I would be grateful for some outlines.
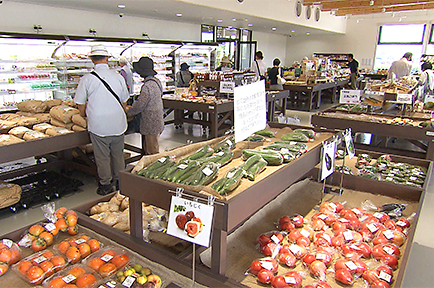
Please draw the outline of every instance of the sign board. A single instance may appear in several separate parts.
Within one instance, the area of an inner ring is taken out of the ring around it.
[[[334,172],[335,161],[335,157],[336,143],[334,140],[333,142],[325,144],[324,143],[322,148],[321,163],[321,181],[323,180]]]
[[[397,94],[396,102],[402,104],[412,104],[413,96],[412,94],[404,94],[398,93],[400,94]]]
[[[360,103],[360,98],[362,90],[350,90],[342,89],[340,92],[340,103],[347,103],[355,104]]]
[[[381,91],[364,90],[364,102],[370,105],[375,106],[381,106],[383,105],[385,92]]]
[[[351,132],[351,130],[346,133],[344,137],[344,138],[347,151],[348,154],[350,159],[352,159],[355,155],[355,149]]]
[[[230,81],[221,81],[220,84],[220,93],[234,93],[235,83],[236,82]]]
[[[197,244],[208,248],[210,244],[211,231],[213,220],[213,215],[214,207],[210,205],[200,203],[195,201],[191,201],[183,198],[182,197],[172,196],[171,204],[169,212],[169,217],[168,221],[167,234],[171,235],[189,242]]]
[[[264,80],[247,85],[234,88],[234,119],[235,141],[236,143],[245,139],[255,132],[264,129],[266,126],[266,102],[265,85]]]

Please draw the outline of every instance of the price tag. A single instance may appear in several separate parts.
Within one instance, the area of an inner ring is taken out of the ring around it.
[[[4,239],[3,238],[2,243],[8,247],[10,249],[12,246],[14,242],[12,240],[8,239]]]
[[[350,90],[342,89],[340,92],[340,103],[350,103],[355,104],[360,103],[361,90]]]
[[[434,136],[434,131],[426,131],[426,135],[429,136]]]
[[[234,93],[235,83],[236,82],[230,81],[220,81],[220,93]]]
[[[336,210],[337,207],[336,204],[335,205],[332,201],[331,203],[330,201],[329,206],[333,208],[333,210]]]
[[[110,281],[106,283],[105,282],[106,286],[108,286],[110,288],[115,288],[116,286],[116,282],[114,281]]]
[[[339,221],[343,223],[347,223],[350,221],[344,218],[340,218]]]
[[[111,255],[107,254],[103,256],[101,258],[99,258],[105,262],[111,261],[110,260],[114,257]]]
[[[300,247],[296,245],[291,245],[288,247],[291,252],[295,255],[299,254],[300,252]]]
[[[227,141],[226,139],[226,143],[230,146],[234,145],[233,144],[232,141],[228,139]]]
[[[261,267],[270,271],[273,270],[274,266],[273,268],[273,263],[269,261],[260,261],[261,263]]]
[[[414,181],[418,179],[417,177],[413,176],[412,175],[409,179],[409,180]]]
[[[290,141],[290,145],[295,145],[299,142],[294,141]]]
[[[74,241],[76,242],[75,243],[78,245],[86,242],[86,240],[82,239],[78,239]]]
[[[56,230],[56,228],[55,224],[51,223],[49,223],[44,226],[46,230],[50,232],[54,230],[55,228]]]
[[[297,283],[294,277],[290,277],[284,276],[284,279],[287,284],[289,284],[296,285]]]
[[[353,235],[351,231],[345,231],[347,232],[343,232],[344,237],[346,241],[350,241],[354,239],[353,236]]]
[[[355,208],[354,208],[350,211],[353,211],[355,214],[360,215],[361,215],[361,214],[360,210],[359,210]]]
[[[39,264],[47,260],[47,258],[43,256],[39,256],[41,257],[38,257],[35,259],[32,260],[37,263],[38,264]]]
[[[396,222],[396,226],[397,225],[401,227],[405,227],[407,224],[403,221],[400,220]]]
[[[380,271],[379,275],[379,279],[383,280],[389,283],[391,282],[392,276],[388,274],[383,271]]]
[[[389,240],[393,238],[394,238],[394,236],[393,231],[389,230],[387,230],[383,232],[383,235]]]
[[[371,233],[375,233],[378,229],[378,227],[373,224],[368,224],[367,227],[371,232]]]
[[[368,216],[366,215],[365,214],[364,216],[360,217],[359,221],[360,219],[360,222],[366,221],[364,220],[368,219]]]
[[[346,263],[345,261],[345,265],[351,270],[356,270],[358,267],[355,263],[351,261],[347,261]]]
[[[215,154],[218,156],[223,156],[224,155],[224,151],[221,151]]]
[[[328,216],[324,214],[321,214],[317,217],[320,218],[322,220],[328,219],[327,218]]]
[[[387,253],[391,255],[395,254],[394,253],[394,250],[392,248],[385,246],[384,248],[383,246],[383,250]]]
[[[428,94],[425,96],[424,103],[433,102],[434,102],[434,95],[430,94]]]
[[[284,154],[288,154],[290,152],[289,149],[285,148],[281,148],[280,152]]]
[[[300,232],[304,237],[309,238],[310,236],[310,235],[309,231],[308,231],[304,229],[303,228]]]
[[[330,243],[331,243],[331,236],[329,234],[325,233],[323,233],[322,236],[324,239]]]
[[[164,163],[165,162],[167,158],[166,157],[162,157],[158,159],[159,162]]]
[[[123,282],[122,283],[123,286],[130,288],[133,284],[135,281],[137,279],[131,276],[127,276]]]
[[[400,94],[397,94],[396,102],[402,104],[412,104],[413,96],[412,94],[404,94],[398,93]]]
[[[235,172],[228,172],[227,177],[228,178],[230,179],[231,177],[232,179],[235,174]]]
[[[274,236],[271,236],[271,240],[277,244],[281,243],[280,242],[280,240],[276,235],[272,235]]]
[[[187,168],[189,166],[186,164],[181,164],[177,166],[179,167],[178,168],[183,170]]]
[[[210,168],[206,167],[201,171],[207,176],[211,176],[209,175],[213,174],[213,172]]]
[[[373,215],[375,218],[380,219],[382,218],[384,214],[383,213],[375,212]]]
[[[319,260],[323,260],[327,259],[327,255],[321,253],[317,253],[316,255],[316,259]]]
[[[392,181],[395,179],[392,177],[386,177],[386,180],[388,181]]]
[[[62,278],[63,281],[68,284],[69,283],[75,280],[77,278],[73,275],[69,274]]]

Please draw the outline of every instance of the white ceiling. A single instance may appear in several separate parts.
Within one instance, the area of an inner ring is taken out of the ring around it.
[[[123,17],[127,17],[132,16],[161,19],[173,21],[186,22],[200,24],[207,24],[223,26],[229,26],[270,33],[275,33],[287,35],[304,35],[308,32],[313,35],[318,34],[330,34],[332,32],[294,24],[287,22],[277,21],[219,9],[212,8],[200,5],[196,5],[174,0],[5,0],[3,1],[37,4],[48,6],[69,8],[101,12],[115,14],[123,13]],[[123,3],[126,7],[122,10],[116,6]],[[235,5],[240,5],[237,0],[233,0]],[[182,13],[182,18],[175,15],[178,13]],[[217,22],[217,18],[223,20],[223,22]],[[272,27],[277,27],[275,31],[271,30]],[[291,34],[292,29],[297,32]],[[278,31],[286,31],[285,33]],[[236,18],[236,21],[231,20]],[[247,26],[251,24],[254,26]]]

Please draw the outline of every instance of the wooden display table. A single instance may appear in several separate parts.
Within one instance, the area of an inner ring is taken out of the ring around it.
[[[272,122],[274,121],[275,113],[279,112],[285,115],[286,111],[287,100],[289,93],[289,91],[285,90],[287,91],[279,91],[281,92],[273,91],[268,91],[266,92],[267,102],[267,121]]]
[[[337,87],[335,82],[327,82],[329,83],[315,84],[283,84],[284,90],[289,90],[289,98],[288,102],[292,102],[297,108],[301,108],[302,103],[307,103],[306,110],[309,111],[319,108],[321,103],[321,98],[326,90],[331,90],[331,102],[333,103],[336,99],[336,95]]]

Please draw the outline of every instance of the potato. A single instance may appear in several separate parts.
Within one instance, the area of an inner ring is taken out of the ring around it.
[[[101,222],[109,226],[112,226],[119,222],[119,214],[117,213],[111,213],[103,220]]]
[[[130,229],[128,222],[124,221],[123,222],[119,222],[114,225],[113,228],[114,228],[121,231],[125,231]]]
[[[101,205],[97,204],[95,205],[92,207],[91,207],[90,211],[90,215],[92,215],[97,214],[101,212],[100,206]]]
[[[128,197],[124,197],[124,198],[121,203],[120,206],[120,210],[122,211],[128,208],[129,206],[129,199]]]
[[[109,203],[116,204],[114,205],[120,206],[121,202],[121,201],[118,200],[116,196],[113,196],[109,201]]]

